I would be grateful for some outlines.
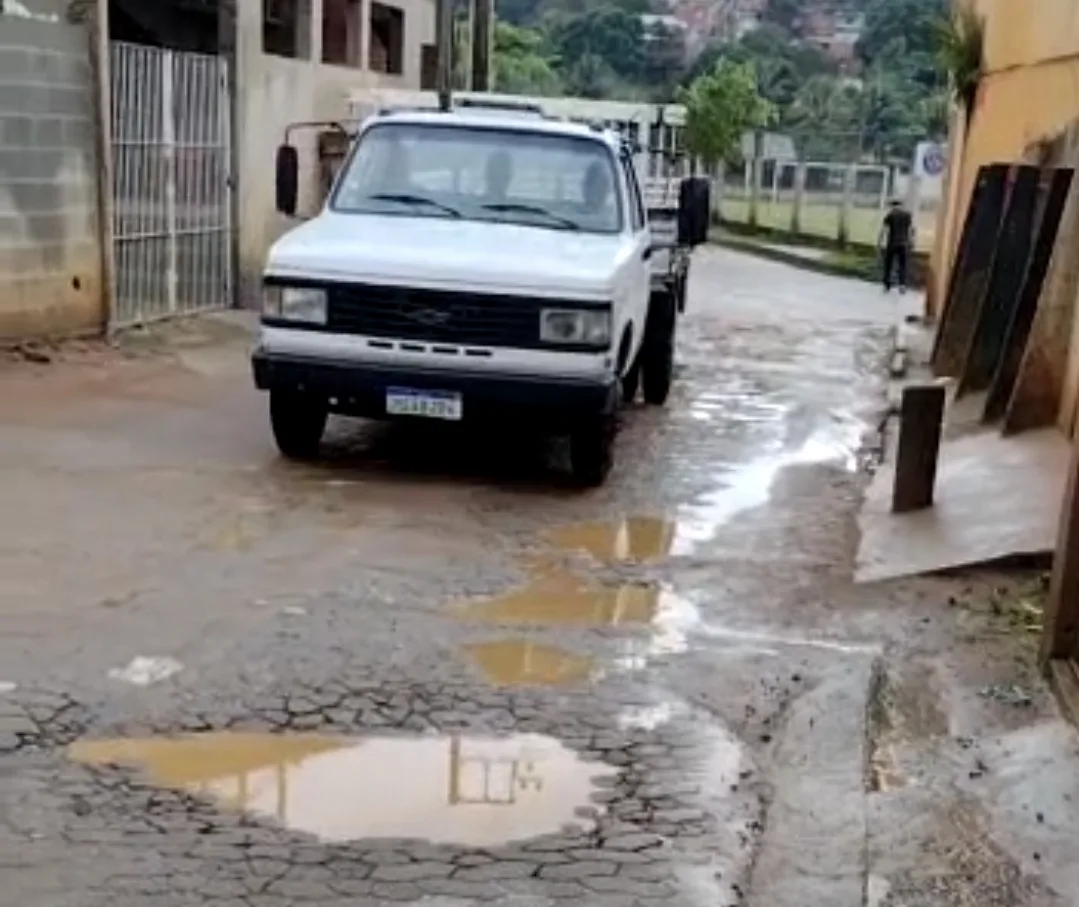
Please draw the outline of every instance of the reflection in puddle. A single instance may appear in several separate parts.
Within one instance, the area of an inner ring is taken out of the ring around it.
[[[589,658],[575,655],[554,647],[537,644],[526,640],[508,640],[467,645],[465,650],[493,686],[554,686],[569,685],[587,681],[593,672],[593,662]]]
[[[858,468],[857,452],[861,444],[862,424],[855,419],[845,418],[837,421],[835,425],[812,434],[801,447],[793,451],[774,451],[733,470],[720,474],[718,488],[701,496],[697,501],[681,509],[676,520],[677,528],[670,552],[674,555],[690,555],[700,544],[713,540],[718,529],[727,524],[737,515],[764,506],[770,499],[774,482],[780,472],[789,466],[835,463],[852,472]]]
[[[525,624],[539,626],[577,625],[594,627],[645,626],[651,628],[653,643],[665,649],[684,645],[685,632],[700,619],[692,605],[666,588],[631,582],[604,584],[587,581],[566,570],[545,569],[534,571],[532,580],[527,584],[492,598],[462,603],[457,606],[457,614],[464,618],[502,624]]]
[[[605,585],[586,581],[566,571],[546,570],[535,572],[530,583],[495,597],[458,605],[458,614],[466,618],[505,624],[610,626],[651,624],[657,615],[660,593],[656,588],[634,583]]]
[[[574,811],[589,805],[595,776],[616,774],[610,767],[587,762],[552,738],[528,734],[499,739],[455,736],[412,738],[377,737],[361,739],[314,735],[215,733],[170,738],[81,741],[70,747],[71,758],[87,764],[129,766],[143,770],[152,783],[212,798],[226,808],[275,820],[287,827],[332,842],[379,838],[419,839],[477,847],[487,847],[559,832],[565,826],[583,824]]]
[[[611,564],[630,562],[644,562],[659,559],[669,554],[675,537],[676,525],[668,520],[652,517],[632,517],[612,522],[578,524],[558,529],[548,534],[547,539],[554,547],[569,551],[584,551],[602,563]]]
[[[764,454],[744,465],[720,471],[717,476],[717,488],[702,495],[696,501],[679,508],[674,518],[635,516],[613,521],[570,525],[547,533],[545,539],[558,550],[586,552],[602,564],[646,563],[667,557],[691,555],[701,544],[712,540],[719,529],[741,514],[763,506],[769,502],[776,477],[788,466],[837,463],[850,472],[858,468],[857,453],[861,445],[862,423],[852,418],[837,416],[834,424],[811,435],[802,446],[794,450],[785,450],[778,441]]]

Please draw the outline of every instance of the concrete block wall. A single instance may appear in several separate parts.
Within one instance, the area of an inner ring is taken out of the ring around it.
[[[66,0],[0,0],[0,341],[47,335],[99,332],[104,322],[101,251],[97,212],[98,172],[95,132],[95,83],[91,69],[91,26],[68,15],[75,6]]]

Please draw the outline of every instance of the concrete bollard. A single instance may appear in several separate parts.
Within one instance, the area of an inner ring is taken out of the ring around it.
[[[893,513],[903,513],[924,509],[933,506],[935,484],[947,390],[942,383],[907,387],[903,390],[900,414],[899,440],[896,461],[892,509]]]

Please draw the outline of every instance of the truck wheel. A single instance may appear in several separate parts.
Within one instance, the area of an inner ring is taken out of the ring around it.
[[[617,430],[617,418],[614,414],[598,418],[595,422],[577,428],[570,437],[570,457],[573,476],[577,483],[584,487],[597,487],[603,484],[613,466],[613,450],[615,437]]]
[[[317,457],[328,416],[328,408],[325,401],[311,395],[281,391],[270,391],[270,408],[271,424],[276,443],[281,454],[287,458],[295,460],[308,460]]]
[[[646,404],[664,406],[669,395],[674,373],[674,355],[675,311],[676,305],[672,292],[653,293],[642,351],[642,375],[643,393]]]

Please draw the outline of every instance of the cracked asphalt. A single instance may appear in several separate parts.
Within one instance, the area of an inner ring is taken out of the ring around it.
[[[1009,732],[1058,735],[1036,750],[1065,755],[1045,790],[1070,797],[1066,736],[1030,655],[963,603],[1029,578],[976,576],[857,587],[851,580],[858,510],[882,409],[894,303],[871,286],[817,276],[710,248],[694,260],[688,315],[680,325],[678,383],[668,408],[627,411],[614,475],[602,490],[580,494],[559,477],[560,445],[492,434],[335,423],[320,464],[286,465],[271,448],[264,400],[250,388],[244,319],[223,315],[134,334],[118,348],[67,346],[50,361],[0,365],[0,491],[7,516],[0,529],[0,906],[47,907],[428,905],[769,905],[1068,905],[1073,818],[1026,824],[1006,845],[980,798],[971,772]],[[965,738],[954,739],[956,691],[1016,677],[1033,692],[1029,709],[965,712]],[[1024,836],[1036,824],[1060,834],[1032,864]],[[924,848],[932,840],[963,843],[939,847],[927,867]]]

